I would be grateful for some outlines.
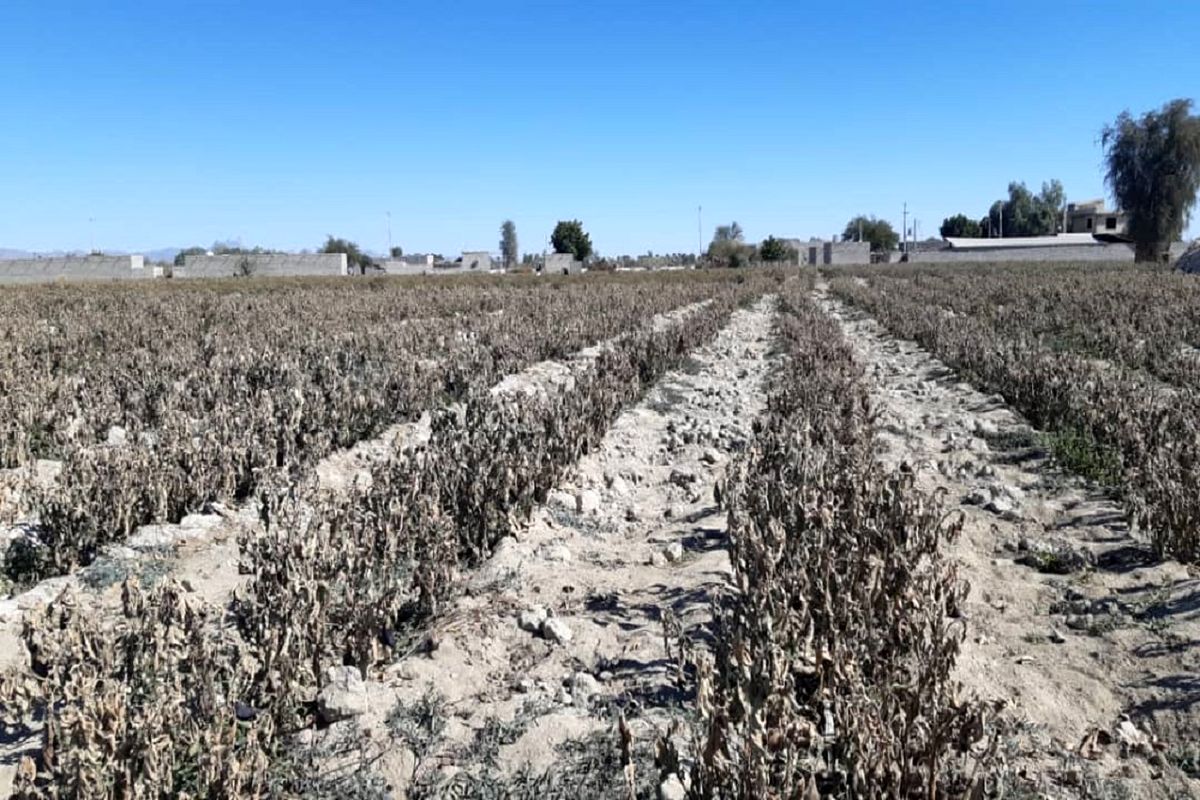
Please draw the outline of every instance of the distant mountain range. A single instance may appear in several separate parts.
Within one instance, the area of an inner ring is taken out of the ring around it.
[[[60,250],[41,252],[32,252],[18,249],[6,248],[0,248],[0,260],[26,259],[39,257],[48,258],[85,255],[84,251],[66,251]],[[169,247],[152,250],[138,251],[148,261],[157,262],[172,262],[182,248],[174,247]],[[109,255],[128,255],[128,251],[104,251]]]

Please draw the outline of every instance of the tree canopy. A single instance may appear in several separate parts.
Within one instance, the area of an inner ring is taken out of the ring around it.
[[[346,253],[348,266],[352,270],[357,270],[364,275],[368,268],[372,268],[376,266],[372,258],[362,252],[356,243],[329,235],[325,243],[319,252],[326,253]]]
[[[392,246],[390,249],[390,257],[393,259],[399,259],[403,257],[403,248],[399,246]]]
[[[858,215],[850,220],[845,227],[842,237],[843,241],[858,241],[861,232],[862,240],[870,243],[872,252],[890,252],[894,250],[899,242],[900,237],[889,222],[872,216]]]
[[[714,242],[742,242],[744,239],[744,234],[740,225],[735,221],[728,225],[721,225],[716,228],[713,239]]]
[[[943,238],[956,237],[976,238],[981,236],[982,229],[979,222],[960,213],[951,217],[945,218],[939,229],[939,233]]]
[[[575,259],[582,261],[589,257],[593,251],[593,246],[589,236],[584,230],[582,224],[579,220],[558,222],[551,236],[551,244],[556,253],[571,253]]]
[[[502,255],[504,267],[507,269],[514,267],[518,263],[519,253],[518,242],[516,232],[515,223],[510,220],[505,220],[501,227],[501,239],[499,244]]]
[[[1023,182],[1010,182],[1008,189],[1008,199],[995,201],[990,209],[986,221],[981,221],[981,233],[986,236],[1001,235],[1005,237],[1018,237],[1052,235],[1059,231],[1066,194],[1060,181],[1052,180],[1042,184],[1040,194],[1034,195]]]
[[[759,253],[761,260],[769,262],[794,261],[797,256],[796,250],[788,245],[784,240],[770,236],[759,246]]]
[[[754,246],[744,243],[744,232],[740,225],[735,221],[730,224],[717,226],[714,235],[707,252],[707,257],[713,262],[732,267],[740,267],[753,260],[756,255]]]
[[[1167,103],[1158,111],[1150,111],[1135,119],[1128,111],[1121,113],[1113,124],[1104,127],[1101,138],[1107,164],[1106,180],[1118,205],[1128,214],[1128,230],[1135,243],[1135,258],[1139,261],[1162,261],[1168,257],[1170,244],[1179,238],[1190,217],[1200,185],[1200,118],[1191,114],[1192,100],[1176,99]]]

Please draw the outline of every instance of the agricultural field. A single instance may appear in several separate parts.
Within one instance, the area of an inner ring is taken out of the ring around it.
[[[235,280],[178,285],[12,288],[0,292],[0,795],[24,798],[230,797],[333,798],[1168,798],[1200,796],[1197,563],[1200,558],[1200,286],[1190,278],[1125,265],[807,268],[481,279]]]

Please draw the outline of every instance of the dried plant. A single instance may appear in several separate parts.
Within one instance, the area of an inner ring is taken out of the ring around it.
[[[837,328],[796,292],[787,293],[779,331],[786,364],[774,377],[767,416],[758,422],[752,448],[731,466],[722,493],[729,510],[733,578],[727,599],[715,607],[716,634],[711,655],[699,659],[697,693],[702,722],[694,752],[690,794],[697,798],[966,796],[978,783],[990,751],[985,706],[962,696],[951,676],[964,631],[957,621],[967,589],[941,551],[958,532],[933,501],[915,490],[910,473],[886,474],[875,460],[871,410],[862,376]]]

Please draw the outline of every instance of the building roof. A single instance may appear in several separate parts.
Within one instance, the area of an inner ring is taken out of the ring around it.
[[[950,237],[946,239],[952,250],[984,250],[1015,249],[1033,247],[1077,246],[1103,246],[1103,242],[1098,241],[1091,233],[1066,233],[1049,236],[993,238],[974,238]]]

